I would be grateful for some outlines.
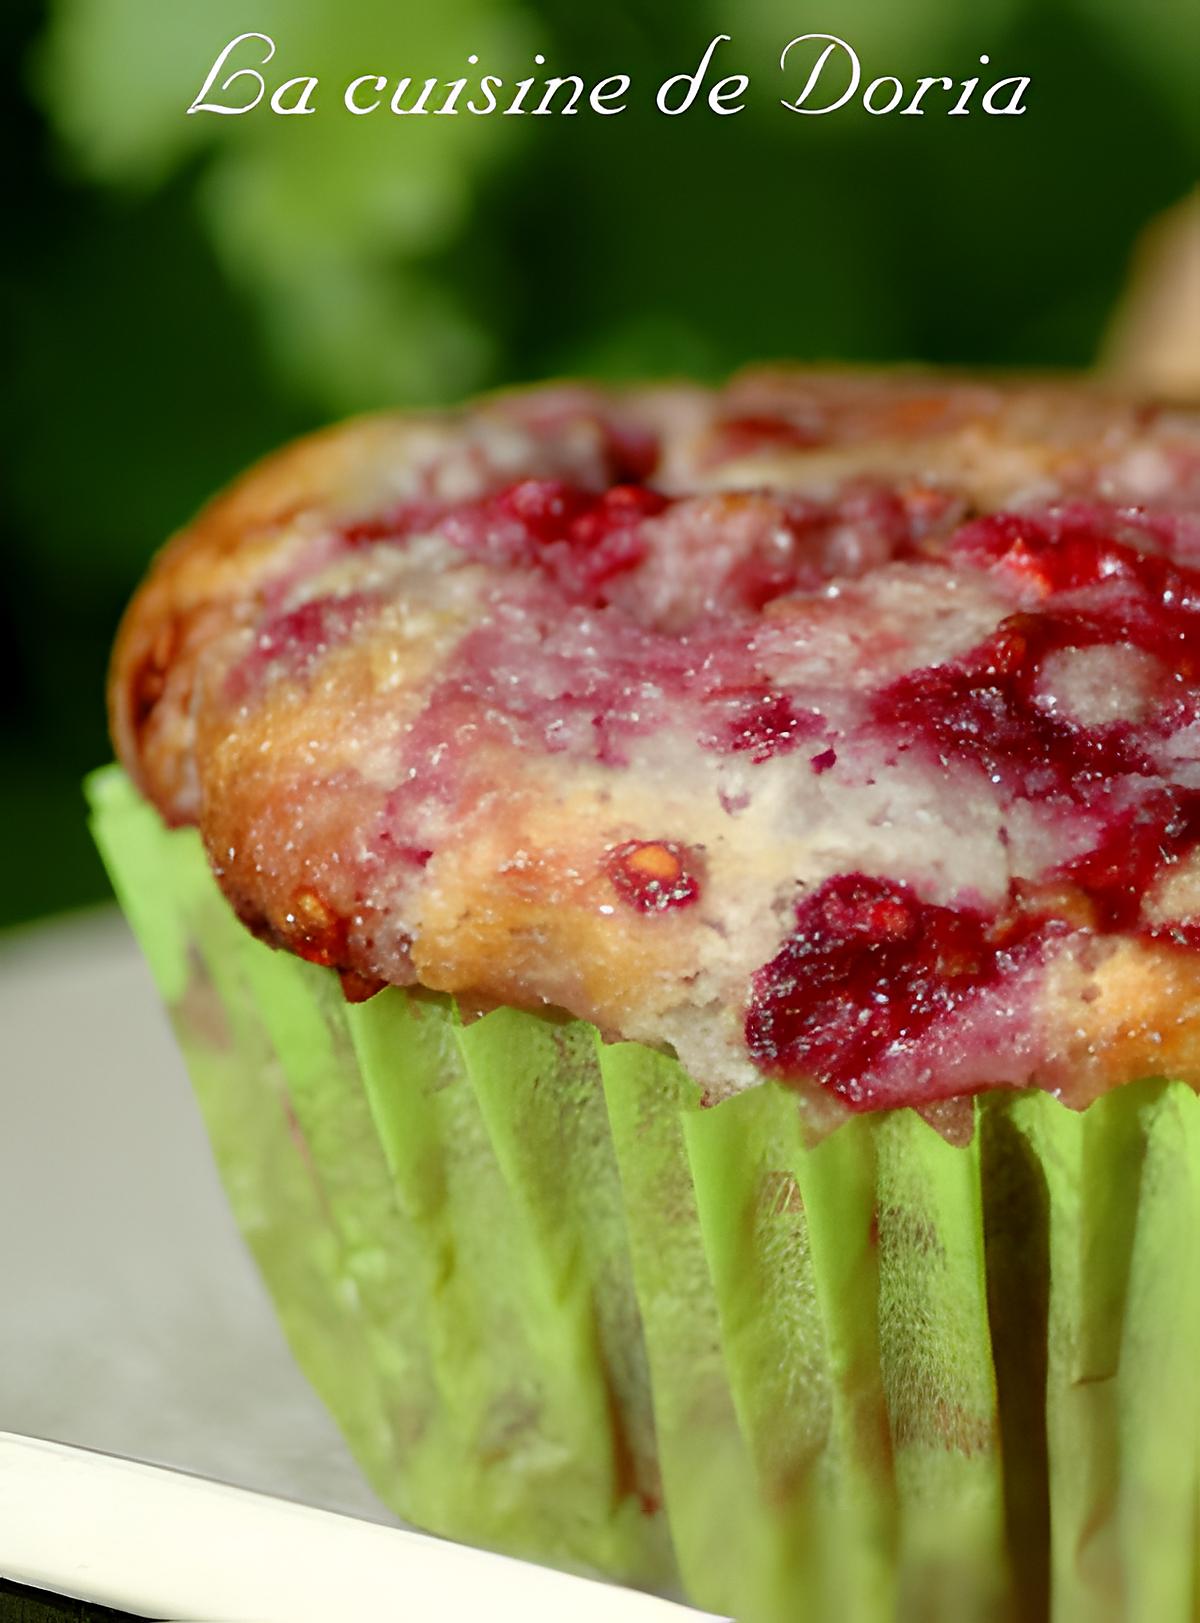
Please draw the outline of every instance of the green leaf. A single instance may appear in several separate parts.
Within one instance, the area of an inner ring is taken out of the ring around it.
[[[481,382],[492,357],[458,290],[434,278],[428,262],[450,255],[465,234],[489,175],[512,160],[523,126],[498,117],[396,117],[384,106],[357,118],[341,102],[348,81],[366,72],[395,82],[494,73],[510,82],[531,68],[537,38],[523,12],[508,0],[453,0],[421,11],[362,0],[269,0],[255,13],[254,28],[274,41],[276,53],[264,67],[265,45],[247,40],[225,65],[261,69],[269,93],[291,76],[317,76],[311,115],[280,116],[263,102],[243,115],[186,114],[223,47],[247,29],[245,7],[225,1],[163,5],[154,0],[56,0],[35,69],[39,93],[72,161],[91,179],[122,188],[155,188],[198,157],[193,185],[218,258],[233,281],[255,302],[280,374],[326,411],[458,395]]]

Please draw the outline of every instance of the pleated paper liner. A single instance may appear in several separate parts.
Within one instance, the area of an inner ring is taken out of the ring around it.
[[[686,1596],[749,1623],[1001,1618],[1181,1623],[1200,1614],[1200,1103],[1182,1084],[1151,1080],[1116,1091],[1080,1115],[1040,1093],[990,1095],[978,1103],[972,1142],[955,1147],[908,1110],[860,1117],[810,1145],[793,1095],[771,1083],[710,1109],[672,1058],[635,1044],[604,1045],[590,1026],[503,1009],[464,1025],[450,1000],[389,989],[362,1005],[346,1005],[335,975],[255,942],[221,898],[193,830],[168,832],[115,767],[88,781],[96,840],[173,1017],[234,1211],[258,1262],[295,1353],[381,1497],[410,1523],[463,1541]]]

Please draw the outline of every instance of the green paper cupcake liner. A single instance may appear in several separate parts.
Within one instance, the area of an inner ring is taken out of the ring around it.
[[[793,1095],[770,1083],[709,1109],[674,1059],[636,1044],[605,1044],[587,1024],[503,1009],[466,1024],[450,999],[389,989],[362,1005],[346,1005],[335,975],[254,941],[219,894],[194,830],[168,831],[115,767],[88,780],[96,840],[176,1026],[233,1209],[268,1286],[292,1348],[382,1499],[414,1526],[528,1558],[685,1595],[701,1607],[751,1623],[903,1619],[1191,1620],[1200,1611],[1200,1099],[1179,1083],[1147,1079],[1074,1114],[1043,1093],[992,1094],[977,1102],[972,1143],[955,1147],[909,1110],[862,1116],[812,1144]]]

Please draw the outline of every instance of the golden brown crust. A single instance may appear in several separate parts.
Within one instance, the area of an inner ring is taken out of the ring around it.
[[[262,582],[282,566],[290,524],[309,512],[335,511],[347,494],[370,484],[372,471],[412,430],[410,419],[390,414],[353,420],[310,434],[263,458],[207,504],[187,526],[164,545],[122,619],[112,653],[108,685],[109,724],[118,756],[143,791],[173,820],[182,820],[195,802],[187,755],[192,740],[179,730],[159,731],[168,683],[172,687],[166,713],[190,711],[192,674],[196,653],[239,621],[254,603]]]
[[[673,1044],[718,1089],[755,1080],[740,1026],[752,977],[786,938],[795,900],[842,870],[895,875],[937,907],[1007,908],[1006,892],[1047,895],[1082,834],[1027,802],[1010,806],[958,768],[918,768],[914,755],[869,762],[867,700],[908,671],[963,659],[1010,610],[1011,583],[974,565],[948,573],[940,551],[968,518],[996,509],[1191,512],[1198,502],[1200,440],[1195,419],[1064,382],[1019,383],[776,369],[743,376],[718,394],[682,386],[611,394],[570,385],[495,398],[455,413],[368,417],[307,438],[258,464],[166,546],[123,618],[108,683],[112,734],[122,762],[169,822],[198,824],[223,889],[248,925],[279,945],[354,975],[360,987],[405,980],[489,1001],[561,1005],[617,1034]],[[1121,939],[1024,981],[1011,1006],[1039,1035],[995,1081],[1061,1086],[1066,1063],[1086,1093],[1147,1069],[1156,1051],[1200,1078],[1195,960],[1156,942]],[[655,840],[687,853],[686,906],[637,905],[613,854]],[[577,505],[587,547],[571,553],[507,493],[522,481]],[[611,584],[590,585],[597,511],[609,547],[635,531],[603,493],[615,484],[649,538],[635,568],[617,557]],[[739,695],[754,692],[761,713],[802,695],[826,731],[799,750],[802,718],[760,750]],[[1135,676],[1113,664],[1109,676],[1133,716]],[[710,649],[691,673],[678,649]],[[970,1067],[942,1093],[980,1085]]]

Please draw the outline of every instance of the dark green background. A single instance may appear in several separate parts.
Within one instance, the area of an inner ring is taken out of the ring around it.
[[[59,0],[50,7],[8,0],[2,15],[7,155],[12,165],[3,277],[8,322],[0,743],[1,924],[86,901],[105,890],[83,826],[77,779],[107,755],[101,694],[106,653],[121,607],[158,542],[240,465],[292,433],[358,406],[453,396],[479,386],[585,368],[614,376],[679,370],[714,376],[749,359],[775,356],[1054,365],[1090,362],[1143,222],[1187,191],[1196,166],[1187,109],[1197,90],[1191,5],[1116,6],[1108,0],[939,0],[713,4],[391,0],[219,0]],[[539,48],[553,71],[632,75],[631,110],[616,118],[536,119],[350,120],[330,95],[310,120],[184,118],[184,110],[225,39],[250,27],[275,32],[283,74],[369,71],[452,77],[479,34],[491,43],[485,66],[515,77]],[[985,50],[997,71],[1032,75],[1024,118],[794,117],[779,106],[778,48],[809,28],[835,31],[856,45],[867,73],[968,75]],[[729,119],[698,110],[672,121],[652,111],[653,85],[696,62],[711,34],[732,33],[722,71],[752,73],[749,110]]]
[[[0,1576],[0,1623],[136,1623],[136,1615],[80,1601],[9,1582]]]

